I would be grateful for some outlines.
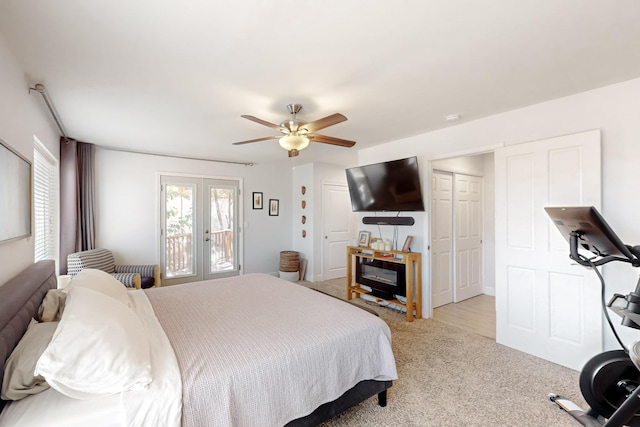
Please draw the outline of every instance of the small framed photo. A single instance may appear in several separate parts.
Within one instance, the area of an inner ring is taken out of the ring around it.
[[[263,209],[263,193],[261,192],[253,192],[253,209]]]
[[[406,239],[404,244],[402,248],[402,252],[408,252],[410,251],[410,247],[412,243],[414,237],[410,235],[409,234]]]
[[[269,202],[269,216],[278,216],[279,214],[279,200],[277,199],[270,199]]]
[[[370,231],[361,231],[359,232],[358,241],[358,245],[361,247],[368,247],[369,245],[371,233]]]

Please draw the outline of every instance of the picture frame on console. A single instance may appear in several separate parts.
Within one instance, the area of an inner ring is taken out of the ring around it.
[[[414,236],[409,235],[406,239],[401,251],[404,252],[410,252],[410,247],[413,241]]]
[[[370,238],[371,236],[371,232],[369,231],[360,231],[358,237],[358,246],[363,247],[369,247]]]

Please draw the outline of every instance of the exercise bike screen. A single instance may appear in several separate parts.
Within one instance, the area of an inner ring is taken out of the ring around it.
[[[570,242],[570,234],[575,231],[579,232],[578,246],[587,250],[599,256],[623,256],[629,259],[636,259],[627,247],[613,231],[595,208],[591,207],[545,207],[544,209],[567,241]]]

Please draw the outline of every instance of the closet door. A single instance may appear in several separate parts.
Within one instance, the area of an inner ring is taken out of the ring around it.
[[[452,224],[453,212],[453,175],[447,172],[433,171],[432,178],[432,201],[431,205],[432,225],[431,235],[432,297],[432,308],[438,307],[453,302],[453,228]]]
[[[483,251],[482,247],[483,229],[483,179],[479,177],[460,174],[454,174],[454,196],[455,272],[454,302],[459,302],[474,297],[483,293]]]

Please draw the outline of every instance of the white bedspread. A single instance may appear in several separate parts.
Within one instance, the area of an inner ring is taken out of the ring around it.
[[[177,363],[171,346],[155,315],[151,306],[143,291],[132,291],[128,293],[130,304],[143,323],[150,339],[152,370],[153,381],[146,390],[134,391],[88,400],[79,400],[68,397],[51,388],[43,392],[9,404],[0,415],[0,427],[28,426],[33,427],[120,427],[125,426],[136,427],[159,426],[176,427],[180,426],[181,408],[181,381]]]
[[[352,305],[304,287],[263,274],[252,274],[239,277],[146,290],[155,312],[174,349],[182,377],[183,389],[182,427],[211,426],[281,426],[292,420],[307,415],[321,404],[334,400],[360,381],[369,379],[394,380],[397,375],[388,326],[379,318]]]

